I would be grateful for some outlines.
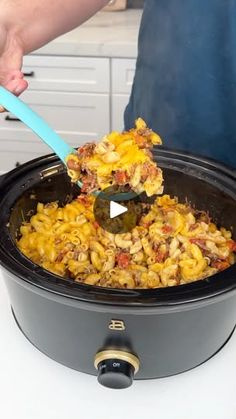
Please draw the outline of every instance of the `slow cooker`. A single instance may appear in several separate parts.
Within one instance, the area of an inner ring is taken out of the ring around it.
[[[133,379],[148,379],[174,375],[195,367],[206,361],[222,348],[233,333],[236,322],[236,264],[225,270],[206,279],[183,285],[166,288],[146,290],[111,289],[76,283],[69,279],[64,279],[41,268],[22,255],[15,244],[22,221],[27,220],[35,210],[38,201],[43,202],[58,201],[62,204],[67,202],[80,193],[79,188],[71,183],[63,166],[55,155],[49,155],[31,161],[17,168],[0,178],[0,223],[1,227],[0,244],[0,260],[11,303],[12,312],[19,328],[30,342],[41,351],[58,362],[76,370],[98,376],[99,383],[112,388],[125,388],[132,384]],[[195,156],[159,148],[154,154],[164,172],[165,192],[183,201],[187,198],[197,209],[208,211],[215,222],[235,232],[236,228],[236,174],[233,170],[215,162]]]

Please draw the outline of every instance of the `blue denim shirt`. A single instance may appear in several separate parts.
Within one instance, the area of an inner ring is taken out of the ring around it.
[[[151,128],[161,135],[165,146],[198,154],[218,160],[236,168],[236,0],[146,0],[139,35],[139,46],[136,72],[130,101],[125,112],[125,129],[132,128],[135,119],[139,116],[143,117]]]

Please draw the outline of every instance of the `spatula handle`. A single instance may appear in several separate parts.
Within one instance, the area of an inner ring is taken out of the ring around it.
[[[47,123],[35,112],[27,105],[21,100],[4,88],[0,86],[0,104],[13,114],[30,128],[58,155],[61,160],[65,163],[65,159],[68,154],[75,153],[75,149],[68,145]]]

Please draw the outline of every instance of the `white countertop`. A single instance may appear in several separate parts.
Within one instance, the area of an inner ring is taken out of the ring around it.
[[[59,55],[76,56],[113,57],[137,58],[137,45],[139,26],[143,10],[130,10],[115,12],[99,12],[89,20],[76,29],[62,36],[51,42],[42,48],[34,52],[34,54]]]
[[[28,342],[19,330],[14,321],[11,313],[9,301],[0,270],[0,329],[1,333],[0,356],[0,417],[6,419],[133,419],[236,419],[236,399],[235,395],[236,381],[236,332],[227,344],[219,353],[206,363],[186,373],[164,379],[137,381],[129,389],[116,391],[104,388],[97,383],[96,378],[67,368],[53,361],[41,353]]]

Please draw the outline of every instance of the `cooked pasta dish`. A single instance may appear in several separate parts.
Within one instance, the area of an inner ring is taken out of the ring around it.
[[[161,138],[149,128],[141,118],[136,119],[136,127],[127,132],[120,133],[113,132],[106,136],[98,143],[88,143],[78,148],[77,153],[68,155],[67,160],[68,173],[73,182],[81,181],[82,185],[82,192],[88,193],[97,190],[103,190],[113,185],[126,186],[137,193],[146,192],[147,196],[163,193],[163,178],[161,169],[157,167],[153,159],[151,151],[152,145],[157,145],[162,143]]]
[[[206,212],[196,210],[187,203],[179,203],[177,199],[166,195],[157,197],[153,205],[144,205],[143,214],[138,224],[131,232],[123,234],[115,234],[109,233],[101,228],[94,219],[93,211],[94,197],[87,195],[81,195],[63,207],[59,206],[57,202],[37,205],[37,213],[31,217],[30,221],[22,224],[20,231],[21,237],[16,244],[24,255],[40,266],[60,276],[73,279],[77,282],[91,285],[118,288],[157,288],[180,285],[206,278],[226,268],[235,263],[236,242],[231,238],[231,232],[222,227],[218,228],[211,220]]]

